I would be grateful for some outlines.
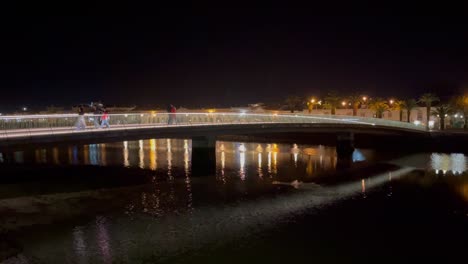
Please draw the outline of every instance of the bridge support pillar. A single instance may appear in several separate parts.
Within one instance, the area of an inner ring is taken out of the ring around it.
[[[337,135],[336,148],[337,156],[342,159],[345,158],[351,158],[353,152],[355,148],[354,147],[354,134],[350,132],[346,132],[344,133],[340,133]]]
[[[201,137],[193,137],[192,140],[192,176],[214,176],[216,172],[216,137],[199,136]]]

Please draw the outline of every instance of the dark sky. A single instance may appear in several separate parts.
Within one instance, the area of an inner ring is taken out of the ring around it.
[[[210,9],[206,8],[164,9],[153,8],[150,12],[107,13],[90,10],[81,14],[69,15],[46,15],[41,12],[31,13],[13,12],[4,15],[1,20],[2,33],[1,48],[0,109],[22,106],[69,105],[98,100],[108,104],[139,105],[164,105],[172,103],[178,106],[230,106],[250,103],[279,101],[291,94],[304,96],[325,94],[328,90],[336,90],[343,94],[358,91],[374,96],[390,96],[401,97],[416,96],[427,91],[435,91],[444,96],[450,95],[468,80],[468,21],[466,17],[448,16],[402,16],[373,12],[364,16],[320,16],[308,9]]]

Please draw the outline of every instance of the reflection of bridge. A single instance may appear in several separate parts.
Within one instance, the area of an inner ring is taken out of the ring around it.
[[[215,158],[214,149],[216,136],[225,135],[248,134],[265,134],[287,132],[321,132],[334,133],[338,135],[337,151],[348,153],[352,149],[353,133],[365,131],[372,133],[418,133],[425,134],[425,127],[408,123],[378,119],[342,116],[287,115],[265,114],[227,113],[180,113],[174,114],[175,124],[168,125],[169,113],[142,113],[140,114],[118,114],[110,115],[110,128],[95,128],[94,119],[100,116],[85,115],[86,129],[78,130],[74,127],[79,116],[70,114],[58,115],[4,116],[0,118],[0,147],[15,146],[44,143],[103,141],[171,137],[177,137],[192,138],[193,165],[205,163]]]

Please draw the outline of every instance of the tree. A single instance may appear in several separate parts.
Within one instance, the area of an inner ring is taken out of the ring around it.
[[[285,101],[288,107],[288,109],[292,112],[290,113],[294,113],[295,110],[302,110],[302,106],[303,102],[301,98],[297,96],[289,96]]]
[[[387,102],[388,101],[378,98],[376,98],[369,103],[369,108],[374,111],[376,112],[376,117],[378,118],[382,118],[384,112],[389,111],[390,107]]]
[[[426,112],[427,116],[426,125],[429,130],[429,123],[431,111],[431,107],[433,102],[435,102],[439,101],[439,99],[435,94],[429,93],[425,93],[420,97],[418,101],[419,103],[423,103],[426,107]]]
[[[325,104],[324,106],[330,109],[331,109],[331,114],[334,115],[336,114],[336,108],[340,105],[341,97],[335,92],[331,92],[323,99],[325,100]]]
[[[468,130],[468,95],[463,95],[455,98],[455,101],[454,106],[456,110],[462,112],[464,120],[464,129],[467,130]]]
[[[359,107],[362,102],[362,96],[358,94],[354,94],[350,96],[347,99],[352,106],[353,112],[353,116],[357,116],[357,114]]]
[[[440,121],[440,130],[444,130],[445,128],[445,117],[452,113],[452,109],[449,105],[445,104],[443,105],[439,105],[441,106],[434,108],[436,109],[432,111],[432,115],[433,115],[438,117]]]
[[[416,100],[412,99],[408,99],[404,101],[404,109],[406,109],[407,113],[407,121],[409,124],[410,120],[411,112],[416,106],[417,108],[417,104]]]
[[[404,101],[398,100],[397,100],[393,102],[392,106],[392,110],[395,110],[399,111],[399,119],[401,123],[403,120],[403,111],[405,108]]]

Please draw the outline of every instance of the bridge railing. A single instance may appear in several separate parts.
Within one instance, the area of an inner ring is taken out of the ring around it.
[[[402,122],[381,119],[344,116],[311,115],[297,114],[262,114],[240,113],[179,113],[175,114],[163,113],[131,113],[127,114],[109,114],[109,121],[110,128],[103,129],[128,129],[144,127],[187,126],[239,124],[260,123],[274,123],[335,124],[349,124],[398,128],[412,130],[425,130],[425,126]],[[75,127],[79,116],[75,114],[63,114],[61,115],[33,115],[11,116],[0,116],[0,137],[17,136],[31,136],[52,133],[66,133],[99,130],[95,126],[94,119],[101,119],[101,115],[83,115],[87,128],[79,130]],[[169,122],[172,117],[173,121]]]

